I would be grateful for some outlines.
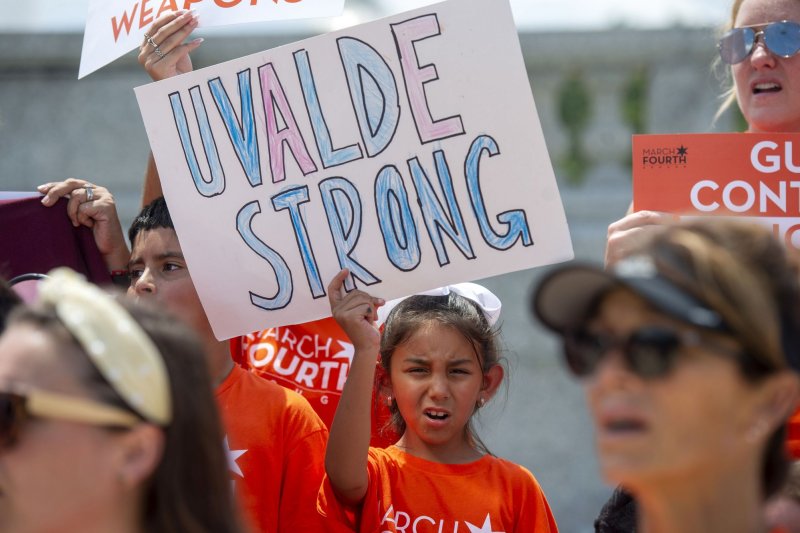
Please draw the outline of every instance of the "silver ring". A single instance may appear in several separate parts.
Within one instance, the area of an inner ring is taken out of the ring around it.
[[[149,34],[145,33],[144,36],[146,40],[153,48],[158,49],[158,46]]]
[[[93,186],[87,184],[83,187],[86,193],[86,198],[87,202],[93,201],[94,197],[94,190]]]
[[[159,57],[159,59],[163,59],[165,56],[165,54],[160,50],[161,49],[157,46],[154,47],[154,51]]]

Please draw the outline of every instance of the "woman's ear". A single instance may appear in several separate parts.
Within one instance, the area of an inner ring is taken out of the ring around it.
[[[495,364],[483,375],[483,385],[481,391],[482,397],[487,401],[493,397],[502,382],[504,375],[504,370],[503,366],[499,364]]]
[[[120,435],[120,452],[118,456],[118,474],[125,487],[131,489],[143,483],[155,472],[163,456],[165,435],[164,430],[150,423],[141,423]]]
[[[766,434],[771,433],[788,419],[799,407],[800,395],[800,377],[795,371],[785,370],[768,377],[762,384],[758,396],[758,402],[756,415],[759,420],[758,424],[762,426]]]

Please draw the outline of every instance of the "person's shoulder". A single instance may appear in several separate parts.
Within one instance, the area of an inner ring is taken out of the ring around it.
[[[503,477],[513,484],[524,485],[530,485],[535,486],[538,490],[539,484],[532,472],[524,466],[503,458],[489,455],[485,457],[487,462],[488,468],[492,470],[496,476]]]

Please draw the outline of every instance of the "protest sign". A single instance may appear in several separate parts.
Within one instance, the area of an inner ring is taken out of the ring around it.
[[[90,0],[89,5],[79,72],[80,79],[136,48],[144,41],[144,34],[156,19],[163,14],[180,10],[196,10],[199,16],[199,28],[240,23],[336,16],[342,13],[345,0]]]
[[[304,322],[328,315],[327,283],[344,266],[353,273],[345,285],[388,299],[431,288],[570,259],[572,251],[566,220],[537,115],[508,0],[454,0],[256,54],[135,89],[165,194],[192,276],[217,337],[225,338],[266,327]]]
[[[638,135],[633,136],[633,171],[634,209],[661,211],[687,215],[711,215],[745,217],[770,226],[778,237],[800,248],[800,146],[794,146],[800,139],[798,134],[724,133],[720,134]]]

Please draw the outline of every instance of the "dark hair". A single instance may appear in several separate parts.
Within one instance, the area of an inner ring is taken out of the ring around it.
[[[204,348],[192,332],[172,318],[144,304],[117,299],[118,303],[123,306],[153,341],[163,357],[169,377],[172,406],[172,422],[163,429],[165,437],[163,454],[157,467],[143,487],[143,530],[156,533],[170,533],[178,531],[192,533],[238,533],[240,529],[229,481],[226,459],[222,447],[223,435],[214,398]],[[118,394],[90,361],[84,350],[58,317],[53,307],[48,305],[40,308],[21,308],[10,316],[9,325],[29,324],[51,335],[64,349],[64,356],[72,358],[71,366],[92,395],[98,400],[127,410],[139,416]]]
[[[7,282],[4,278],[0,278],[0,334],[5,328],[7,319],[11,311],[23,302],[20,298]]]
[[[424,295],[414,295],[403,300],[392,310],[387,318],[381,338],[380,353],[380,364],[388,377],[390,373],[392,355],[397,348],[405,342],[420,328],[430,321],[439,325],[452,328],[460,333],[471,345],[484,375],[494,366],[500,364],[499,329],[492,328],[482,311],[475,303],[466,298],[452,292],[447,295],[438,296]],[[387,423],[390,429],[398,435],[402,435],[406,428],[406,424],[395,403],[388,406],[392,417]],[[469,422],[465,430],[468,441],[477,450],[490,453],[475,431]]]
[[[744,356],[737,360],[743,377],[753,384],[786,368],[800,371],[800,277],[796,253],[788,249],[765,228],[756,224],[720,219],[702,219],[665,228],[644,245],[642,251],[652,257],[661,273],[667,276],[681,288],[692,294],[721,315],[731,330],[731,335],[744,346]],[[785,449],[786,424],[784,422],[770,437],[764,452],[762,479],[764,493],[767,498],[780,489],[787,475],[788,461]]]
[[[163,196],[155,199],[143,208],[134,220],[129,229],[128,236],[132,246],[137,235],[142,231],[147,231],[161,228],[174,230],[174,225],[165,200]]]

